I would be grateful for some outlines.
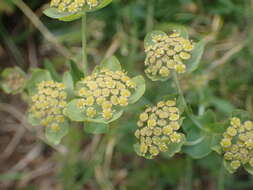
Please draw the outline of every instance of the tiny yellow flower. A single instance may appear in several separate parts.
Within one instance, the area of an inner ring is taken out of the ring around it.
[[[231,146],[231,139],[227,138],[223,139],[222,138],[221,145],[222,147],[226,148],[230,146]]]
[[[95,101],[93,96],[88,96],[86,100],[85,99],[85,104],[91,106],[94,104],[94,100]]]
[[[103,117],[108,120],[112,118],[113,114],[112,116],[112,110],[110,109],[106,109],[108,110],[103,110]]]
[[[96,113],[96,110],[92,107],[88,107],[90,108],[87,108],[86,112],[87,116],[92,118],[95,117]]]
[[[140,116],[140,120],[143,122],[148,120],[148,114],[144,112],[144,114],[143,112]]]

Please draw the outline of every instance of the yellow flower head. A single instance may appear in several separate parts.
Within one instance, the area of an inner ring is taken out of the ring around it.
[[[162,101],[158,102],[156,106],[146,108],[144,112],[140,114],[138,124],[137,122],[138,128],[135,132],[135,136],[139,141],[140,147],[139,151],[142,156],[148,156],[153,157],[157,156],[160,152],[167,152],[169,143],[179,143],[183,140],[181,133],[177,132],[180,128],[180,115],[179,110],[175,108],[176,102],[175,100],[170,100],[168,101]]]
[[[67,12],[74,13],[79,11],[83,9],[85,5],[88,5],[89,8],[93,8],[98,6],[100,2],[100,0],[51,0],[51,2],[50,6],[53,7],[58,8],[56,9],[60,12]]]
[[[175,70],[178,73],[184,73],[186,69],[185,61],[191,59],[191,52],[194,46],[191,41],[180,36],[179,32],[174,32],[169,35],[154,34],[152,37],[153,44],[145,48],[146,56],[145,64],[147,67],[145,71],[148,75],[155,77],[158,76],[158,77],[167,78],[171,75],[171,71]]]
[[[95,73],[81,80],[82,85],[83,83],[83,87],[79,89],[78,94],[81,98],[78,102],[77,106],[81,109],[86,109],[86,116],[91,117],[102,116],[104,119],[109,120],[113,117],[113,114],[118,106],[124,107],[129,104],[129,98],[135,89],[136,85],[124,72],[120,71],[111,71],[107,69],[102,69],[99,73]],[[91,110],[92,106],[95,111]],[[89,112],[87,108],[87,107],[89,107]]]
[[[42,81],[42,82],[38,84],[37,89],[38,87],[38,92],[34,95],[32,97],[32,105],[30,111],[37,119],[41,121],[41,125],[48,127],[50,127],[54,130],[59,130],[59,124],[63,123],[65,119],[63,114],[63,110],[66,106],[67,104],[66,99],[67,95],[65,91],[65,87],[63,83],[60,83],[52,81]],[[80,105],[82,104],[80,101]]]
[[[223,139],[219,142],[223,150],[224,155],[224,159],[229,162],[231,167],[235,170],[240,167],[240,166],[248,163],[249,164],[253,167],[253,123],[252,121],[248,121],[242,122],[241,121],[238,117],[234,117],[230,119],[230,125],[226,130],[223,135]]]

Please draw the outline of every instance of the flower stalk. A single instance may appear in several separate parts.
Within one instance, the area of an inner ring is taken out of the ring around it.
[[[202,129],[202,126],[201,125],[196,119],[192,112],[188,106],[184,97],[183,92],[180,85],[179,80],[178,80],[176,72],[173,72],[173,79],[175,83],[179,96],[180,100],[182,103],[185,111],[187,115],[192,121],[196,126],[197,127],[200,129]]]
[[[85,75],[87,74],[88,70],[87,52],[87,17],[86,12],[85,12],[82,17],[82,31],[81,29],[82,35],[82,68]]]

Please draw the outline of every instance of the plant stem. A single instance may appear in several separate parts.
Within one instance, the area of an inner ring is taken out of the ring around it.
[[[84,15],[82,17],[82,68],[85,75],[87,74],[88,70],[87,55],[87,41],[86,37],[87,33],[87,24],[86,13],[84,13]]]
[[[225,170],[224,165],[222,162],[221,167],[219,171],[218,184],[218,188],[216,189],[221,190],[225,190],[225,183],[224,185],[225,179]]]
[[[178,80],[177,75],[174,71],[173,73],[173,77],[177,90],[179,94],[179,97],[181,101],[183,104],[185,111],[187,115],[198,128],[201,129],[202,127],[200,123],[195,119],[195,117],[192,112],[189,108],[184,97],[183,92],[180,85]]]
[[[46,40],[47,40],[54,45],[55,49],[65,57],[69,59],[72,55],[57,39],[48,29],[41,21],[33,11],[21,0],[12,0],[12,1],[24,14],[30,21],[34,26],[36,28],[40,31]]]
[[[186,188],[184,189],[188,190],[192,190],[192,186],[193,170],[193,161],[191,157],[187,156],[186,157]]]

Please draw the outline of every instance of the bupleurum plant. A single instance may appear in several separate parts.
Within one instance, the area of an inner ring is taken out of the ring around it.
[[[111,71],[107,69],[103,69],[98,73],[94,73],[90,76],[88,76],[80,81],[79,83],[83,85],[78,92],[78,95],[83,98],[78,100],[77,105],[80,109],[85,109],[87,113],[85,113],[87,117],[92,118],[97,117],[95,116],[100,115],[106,120],[110,120],[113,116],[113,115],[119,107],[126,107],[129,103],[129,99],[136,87],[136,83],[129,78],[123,71]]]
[[[77,82],[75,90],[78,98],[71,101],[67,106],[65,114],[71,119],[75,121],[83,121],[101,123],[108,124],[113,121],[117,119],[122,115],[125,108],[130,104],[134,103],[144,94],[145,88],[145,82],[142,76],[131,78],[122,70],[119,61],[115,57],[111,57],[106,60],[98,67],[94,70],[92,74],[85,77]]]
[[[185,73],[186,69],[185,61],[189,60],[191,57],[191,53],[195,45],[190,40],[185,38],[181,36],[179,32],[173,31],[172,33],[168,34],[158,32],[154,32],[148,36],[150,41],[149,43],[146,43],[145,48],[146,55],[145,64],[146,67],[145,72],[150,79],[155,80],[164,80],[168,79],[171,75],[174,70],[178,73]]]
[[[225,161],[229,163],[230,167],[234,170],[237,170],[241,165],[245,165],[249,164],[252,168],[253,166],[253,122],[248,120],[243,122],[237,117],[232,117],[230,120],[230,124],[229,126],[223,134],[223,137],[220,143],[222,147],[224,157]]]
[[[138,149],[140,150],[136,150],[137,154],[144,157],[149,158],[153,158],[161,152],[165,152],[169,150],[171,144],[181,144],[184,140],[184,134],[177,131],[180,129],[181,125],[180,111],[176,106],[176,100],[168,100],[166,101],[162,101],[158,102],[156,106],[151,107],[147,107],[144,112],[139,115],[139,120],[137,123],[138,128],[135,132],[135,135],[139,142]]]
[[[30,110],[31,114],[33,114],[36,119],[40,121],[40,125],[47,127],[49,127],[53,130],[56,131],[60,130],[61,125],[65,120],[65,116],[63,115],[63,111],[67,104],[66,100],[67,96],[67,94],[65,91],[65,85],[62,83],[55,82],[51,80],[47,81],[43,81],[38,84],[37,89],[38,90],[36,94],[31,97],[32,101]]]

